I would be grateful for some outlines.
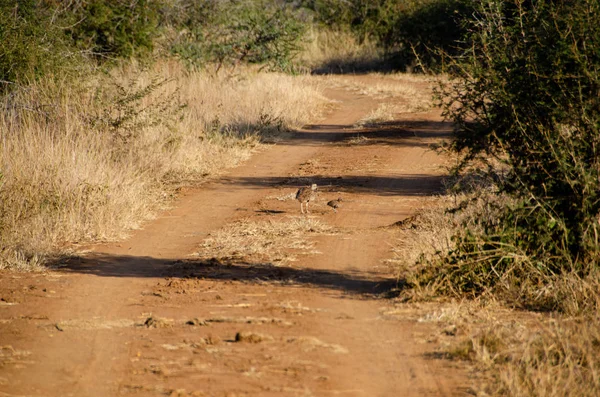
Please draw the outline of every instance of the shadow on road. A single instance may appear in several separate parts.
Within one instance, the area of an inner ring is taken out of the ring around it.
[[[322,270],[318,269],[281,267],[268,263],[249,263],[241,261],[210,259],[206,260],[192,259],[181,260],[131,256],[119,256],[103,254],[92,254],[84,258],[74,257],[62,261],[57,266],[62,272],[87,274],[102,277],[134,277],[163,278],[168,277],[189,279],[194,278],[206,280],[232,281],[253,284],[274,284],[282,286],[305,286],[323,289],[335,290],[365,298],[373,298],[388,297],[403,287],[404,283],[395,279],[383,278],[378,275],[361,272]]]
[[[317,124],[309,125],[293,134],[287,144],[303,144],[331,142],[335,145],[360,145],[364,146],[373,145],[405,146],[410,147],[431,147],[431,140],[446,140],[452,137],[452,124],[448,122],[438,122],[415,120],[397,120],[399,121],[381,122],[359,126],[349,125],[337,125]]]
[[[288,137],[278,140],[281,144],[289,145],[316,146],[327,144],[340,146],[355,145],[381,145],[415,147],[430,147],[433,140],[445,140],[452,137],[452,122],[435,122],[428,120],[396,120],[398,121],[380,122],[361,126],[351,125],[342,125],[316,124],[308,125],[301,129],[293,132]],[[250,131],[260,131],[265,129],[263,125],[245,125],[233,126],[233,130]],[[265,140],[269,141],[273,137],[265,136]],[[362,138],[358,142],[357,138]]]
[[[221,183],[238,187],[262,189],[271,187],[288,187],[292,189],[316,183],[320,192],[366,194],[384,196],[429,196],[441,193],[443,189],[443,182],[447,176],[439,175],[415,175],[389,176],[354,175],[334,176],[310,175],[294,177],[228,177],[222,178]]]

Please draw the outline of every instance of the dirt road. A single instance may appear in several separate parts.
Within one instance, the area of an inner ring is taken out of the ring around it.
[[[396,121],[370,129],[355,129],[353,124],[384,101],[341,88],[328,90],[326,95],[338,101],[337,109],[318,125],[312,125],[261,152],[221,178],[183,192],[173,207],[124,242],[95,246],[89,253],[68,261],[63,268],[43,274],[0,274],[0,396],[113,396],[120,395],[161,396],[441,396],[464,395],[468,383],[464,372],[444,361],[429,358],[436,345],[427,336],[438,330],[400,314],[398,303],[388,299],[397,282],[382,260],[389,257],[395,228],[389,226],[411,214],[426,197],[440,188],[440,159],[427,147],[448,135],[448,128],[435,113],[408,114]],[[308,216],[301,215],[299,203],[291,198],[299,186],[317,182],[320,193]],[[340,196],[344,203],[337,213],[324,204]],[[227,235],[241,247],[227,252]],[[266,227],[274,230],[267,239],[259,240]],[[257,244],[265,252],[249,250]]]

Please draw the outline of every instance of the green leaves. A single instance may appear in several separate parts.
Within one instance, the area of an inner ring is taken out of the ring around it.
[[[172,45],[170,50],[194,66],[202,67],[208,64],[215,64],[217,72],[223,68],[231,68],[243,63],[261,64],[272,70],[291,71],[293,58],[301,50],[301,43],[306,27],[301,15],[288,6],[263,0],[230,0],[224,1],[204,0],[195,5],[197,10],[213,10],[209,13],[198,12],[194,18],[184,23],[186,28]]]
[[[67,51],[67,44],[61,30],[53,23],[51,18],[54,8],[44,2],[35,0],[1,0],[0,8],[0,93],[11,90],[16,85],[32,81],[49,72],[57,69],[65,65],[67,61],[72,60]]]
[[[135,55],[139,56],[151,52],[153,48],[153,40],[158,35],[159,2],[155,0],[118,0],[114,1],[102,0],[92,0],[84,3],[79,7],[74,7],[73,12],[78,23],[72,25],[67,31],[77,47],[90,51],[100,60],[104,59],[127,58]]]
[[[502,2],[487,0],[479,7],[477,19],[472,26],[473,48],[456,62],[455,75],[458,82],[458,90],[446,93],[450,99],[446,104],[446,112],[457,124],[457,138],[454,148],[472,158],[492,155],[509,166],[511,173],[504,187],[515,195],[527,197],[530,202],[540,206],[553,219],[561,219],[565,224],[564,234],[573,258],[581,255],[582,239],[600,210],[598,191],[598,148],[600,143],[598,95],[600,87],[600,57],[597,50],[600,46],[600,30],[597,23],[592,23],[593,17],[600,12],[600,4],[596,1],[583,1],[565,5],[561,2],[546,0],[532,4],[516,1]],[[469,92],[469,96],[459,95],[458,91]],[[472,134],[474,123],[477,127],[478,134]]]
[[[597,269],[600,249],[598,245],[600,205],[600,25],[596,22],[600,11],[600,2],[593,0],[570,2],[543,0],[533,2],[517,0],[483,0],[469,26],[471,47],[455,57],[451,66],[451,82],[442,89],[441,96],[446,116],[455,123],[456,133],[453,149],[465,158],[456,171],[483,164],[500,164],[507,176],[500,181],[500,192],[510,197],[511,204],[494,208],[496,222],[488,222],[485,213],[479,213],[480,220],[473,225],[465,224],[455,237],[456,248],[428,272],[429,281],[443,279],[459,293],[481,294],[488,288],[516,293],[522,285],[549,285],[555,279],[569,273],[584,277]]]

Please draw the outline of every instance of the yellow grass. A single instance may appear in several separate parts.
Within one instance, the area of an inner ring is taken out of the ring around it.
[[[468,314],[462,306],[450,319],[439,319],[445,329],[451,328],[456,330],[456,337],[445,338],[443,354],[446,358],[470,362],[474,370],[480,374],[472,386],[480,396],[587,396],[592,397],[600,394],[600,322],[597,316],[587,316],[575,317],[517,312],[495,307],[480,308],[476,311],[472,310]]]
[[[306,66],[311,69],[324,73],[334,73],[351,72],[364,69],[370,69],[378,63],[381,55],[375,43],[369,41],[361,43],[356,39],[355,35],[350,32],[319,29],[313,27],[307,34],[307,42],[304,46],[304,50],[299,56],[299,63]]]
[[[217,175],[223,170],[236,165],[248,158],[264,139],[302,125],[316,118],[326,101],[317,88],[302,77],[244,71],[236,78],[214,77],[202,72],[189,72],[176,62],[164,61],[154,66],[152,70],[142,70],[135,65],[127,65],[105,76],[97,75],[80,82],[43,81],[2,100],[0,120],[0,268],[32,269],[50,255],[56,254],[69,242],[108,240],[125,237],[127,230],[138,227],[171,199],[174,190],[179,184]],[[147,93],[143,88],[163,80]],[[121,120],[120,127],[114,127],[116,120]]]
[[[448,359],[469,361],[478,375],[474,378],[474,389],[480,396],[600,396],[600,320],[596,311],[600,304],[600,275],[592,274],[582,278],[574,272],[556,276],[544,286],[524,284],[515,297],[507,297],[491,290],[476,300],[457,303],[439,296],[438,286],[419,284],[418,271],[424,266],[423,260],[435,260],[436,256],[443,255],[454,247],[452,237],[460,227],[476,216],[485,216],[485,209],[491,200],[503,200],[503,198],[480,191],[478,196],[471,194],[448,195],[434,198],[413,217],[398,226],[399,240],[393,251],[395,256],[387,262],[396,267],[400,277],[412,283],[412,288],[405,291],[405,297],[413,302],[433,300],[442,309],[422,317],[424,321],[440,322],[442,331],[436,338],[442,342],[441,356]],[[513,309],[512,304],[520,300],[534,302],[539,299],[556,301],[562,313],[539,313]],[[449,214],[448,210],[467,198],[472,204],[463,211]]]
[[[372,127],[376,127],[378,124],[393,121],[398,111],[397,107],[391,104],[387,103],[382,103],[375,109],[370,112],[364,117],[355,123],[355,127],[359,128]]]
[[[197,255],[203,258],[212,258],[229,259],[253,262],[269,262],[278,266],[295,260],[294,252],[311,252],[315,242],[308,241],[308,237],[320,234],[331,234],[335,231],[329,226],[318,220],[303,216],[301,217],[291,217],[281,220],[254,221],[243,220],[232,223],[211,234],[202,245]]]

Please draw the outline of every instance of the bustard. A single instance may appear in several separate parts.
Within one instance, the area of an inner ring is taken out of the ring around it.
[[[316,195],[317,184],[313,184],[310,186],[303,187],[298,190],[296,194],[296,198],[300,203],[301,211],[304,215],[304,210],[303,206],[306,202],[306,210],[308,214],[309,212],[308,205],[311,200],[315,201]]]
[[[327,203],[327,205],[333,209],[335,213],[336,211],[337,213],[337,209],[341,207],[341,202],[343,201],[341,197],[337,198],[339,199],[332,200]]]

